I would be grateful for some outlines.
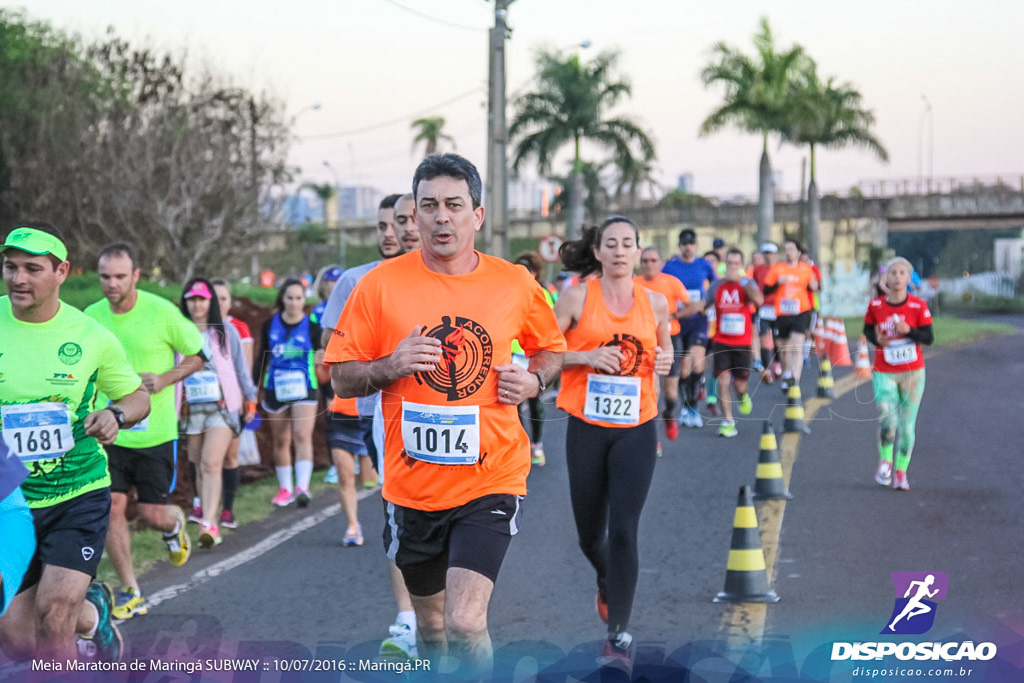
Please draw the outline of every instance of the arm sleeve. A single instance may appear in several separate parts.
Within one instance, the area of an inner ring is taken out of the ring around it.
[[[308,318],[309,332],[314,352],[315,351],[320,350],[321,346],[322,329],[320,325],[310,317]]]
[[[920,327],[911,328],[907,335],[908,338],[918,344],[929,345],[933,344],[934,340],[933,324],[928,324]]]
[[[246,401],[256,401],[257,390],[254,384],[246,366],[244,351],[242,347],[241,339],[236,329],[230,323],[223,326],[226,332],[230,352],[235,373],[238,379],[241,390],[244,396]]]
[[[253,383],[258,386],[261,382],[262,377],[266,360],[269,353],[269,330],[272,318],[264,322],[261,327],[259,343],[254,358],[252,373]]]
[[[716,280],[709,285],[707,293],[706,301],[708,302],[708,307],[714,304],[717,291],[720,285],[721,280]]]
[[[876,329],[874,324],[870,324],[865,322],[863,334],[868,342],[874,346],[878,346],[878,341]]]

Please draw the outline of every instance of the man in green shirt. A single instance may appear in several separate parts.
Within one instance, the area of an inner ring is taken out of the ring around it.
[[[113,334],[59,298],[60,287],[68,275],[67,249],[56,230],[47,223],[30,223],[9,232],[2,246],[4,282],[9,295],[0,298],[0,430],[5,443],[30,471],[21,488],[33,515],[38,546],[18,593],[0,622],[0,646],[13,659],[31,658],[66,661],[77,654],[113,662],[121,657],[121,638],[111,621],[110,590],[93,580],[104,546],[110,511],[110,481],[103,444],[113,443],[120,428],[130,427],[149,415],[149,396]],[[114,401],[97,405],[96,394],[102,392]]]
[[[196,326],[182,315],[179,308],[168,300],[136,288],[140,273],[134,248],[124,243],[115,243],[104,248],[99,254],[98,267],[100,282],[105,298],[86,308],[85,313],[111,331],[124,348],[130,363],[151,395],[151,411],[148,418],[131,429],[119,432],[114,444],[107,447],[111,479],[111,511],[106,550],[123,587],[115,593],[114,618],[123,620],[148,612],[134,570],[129,529],[125,513],[130,491],[133,487],[137,490],[139,517],[151,528],[162,531],[172,566],[183,566],[190,556],[190,542],[181,508],[167,503],[175,484],[178,427],[174,385],[203,367],[203,338]],[[175,364],[175,351],[184,358]]]

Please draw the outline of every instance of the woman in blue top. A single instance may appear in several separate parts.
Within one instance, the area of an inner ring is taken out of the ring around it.
[[[298,279],[289,278],[280,287],[275,303],[275,313],[262,327],[259,350],[256,363],[264,393],[262,404],[272,428],[275,468],[281,488],[271,503],[282,508],[296,501],[300,508],[310,503],[309,487],[313,468],[313,454],[312,437],[318,405],[318,382],[314,366],[323,360],[323,352],[320,348],[321,328],[304,313],[306,302],[304,285]],[[295,480],[293,485],[291,449],[295,446]]]

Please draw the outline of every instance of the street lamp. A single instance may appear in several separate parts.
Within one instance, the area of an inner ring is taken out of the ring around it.
[[[932,110],[932,106],[926,95],[922,94],[921,99],[923,100],[925,107],[920,120],[918,134],[918,171],[919,181],[923,181],[924,175],[924,167],[923,163],[924,151],[924,129],[926,121],[929,125],[929,154],[928,177],[930,182],[932,177],[933,167],[933,153],[934,127]]]
[[[484,227],[484,252],[501,257],[508,256],[508,211],[507,188],[508,169],[507,154],[505,41],[510,34],[510,29],[506,23],[509,5],[515,0],[495,0],[494,25],[489,34],[489,72],[488,127],[486,208],[488,213]]]
[[[324,159],[323,164],[328,170],[334,178],[334,182],[333,195],[336,201],[337,210],[337,221],[339,248],[339,255],[342,268],[345,268],[347,264],[347,244],[341,223],[340,216],[340,202],[338,197],[338,193],[340,188],[340,182],[338,174],[330,162]],[[327,208],[325,204],[324,210],[325,214],[325,224],[327,215]]]

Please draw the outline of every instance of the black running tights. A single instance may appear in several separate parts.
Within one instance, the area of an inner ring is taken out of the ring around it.
[[[630,617],[639,574],[638,539],[639,519],[646,500],[655,467],[657,439],[654,420],[629,428],[612,428],[596,426],[575,417],[569,417],[566,451],[572,506],[581,549],[596,571],[599,590],[606,596],[609,616],[608,631],[611,636],[626,630]]]

